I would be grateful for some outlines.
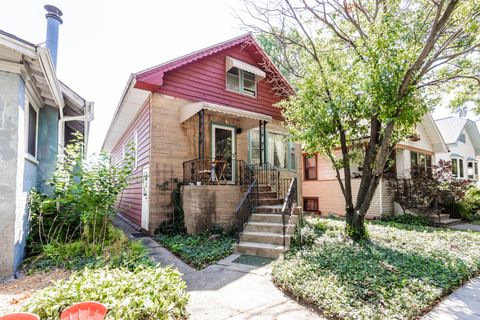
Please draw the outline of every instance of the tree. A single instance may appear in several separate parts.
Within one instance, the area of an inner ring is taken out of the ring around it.
[[[368,237],[364,223],[364,219],[395,143],[414,133],[416,123],[440,100],[443,94],[452,93],[459,102],[469,100],[464,90],[466,83],[472,95],[479,91],[480,78],[478,49],[480,43],[479,28],[480,2],[473,0],[284,0],[259,1],[244,0],[245,10],[238,16],[248,29],[268,40],[274,50],[270,52],[293,79],[297,94],[280,103],[289,130],[295,140],[303,145],[307,152],[322,154],[331,160],[346,203],[347,234],[357,240]],[[361,163],[362,175],[357,196],[353,196],[350,167],[354,163]],[[270,77],[270,82],[274,85],[279,82]]]

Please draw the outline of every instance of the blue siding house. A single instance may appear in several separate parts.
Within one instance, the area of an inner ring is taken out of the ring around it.
[[[36,45],[0,30],[0,253],[0,277],[12,276],[23,259],[29,227],[27,200],[28,192],[34,187],[43,192],[51,192],[45,182],[50,178],[55,168],[57,157],[71,140],[73,132],[81,132],[87,139],[89,130],[89,123],[93,118],[93,103],[86,101],[67,86],[57,79],[56,72],[59,27],[62,23],[62,12],[54,6],[46,5],[47,31],[45,46]]]

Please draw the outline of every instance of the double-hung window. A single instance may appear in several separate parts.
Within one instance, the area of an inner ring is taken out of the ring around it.
[[[452,170],[452,174],[454,177],[461,178],[465,178],[464,165],[464,160],[460,158],[452,158],[451,161]]]
[[[38,110],[32,103],[28,102],[26,108],[26,112],[25,116],[26,122],[26,148],[25,150],[28,156],[36,160],[37,156],[38,134]]]
[[[475,161],[468,161],[467,164],[467,178],[473,180],[478,180],[478,163]]]
[[[304,197],[303,200],[303,210],[309,212],[313,212],[318,213],[319,209],[318,208],[318,198],[312,197]]]
[[[247,71],[242,70],[236,67],[234,67],[227,71],[226,86],[228,90],[238,92],[249,96],[256,97],[257,95],[257,88],[256,83],[255,74]]]
[[[317,178],[317,155],[315,155],[310,157],[304,156],[304,180],[316,180]]]

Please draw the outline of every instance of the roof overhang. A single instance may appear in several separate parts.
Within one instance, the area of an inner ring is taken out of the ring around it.
[[[231,107],[215,104],[207,102],[197,102],[184,105],[180,107],[180,123],[182,123],[198,113],[201,110],[207,110],[213,113],[230,116],[240,120],[240,125],[242,129],[249,129],[258,126],[258,121],[272,122],[272,117],[267,115],[262,114]]]
[[[231,57],[227,56],[226,61],[225,68],[227,72],[231,69],[235,67],[244,71],[246,71],[254,74],[255,76],[255,81],[257,82],[265,78],[266,77],[266,73],[262,70],[261,69],[249,64]]]
[[[432,144],[433,152],[438,153],[444,153],[449,152],[449,150],[432,116],[429,112],[422,118],[421,122],[424,127],[429,138]]]
[[[480,134],[477,126],[475,122],[470,120],[467,120],[465,125],[465,129],[467,132],[474,148],[475,150],[475,155],[478,156],[480,155]]]
[[[135,117],[150,95],[151,92],[135,88],[135,82],[136,84],[135,76],[132,74],[129,79],[123,93],[112,120],[103,144],[102,151],[111,152],[115,146],[117,142],[134,119]]]
[[[63,99],[63,96],[58,79],[57,80],[55,69],[53,65],[51,55],[49,49],[42,47],[38,47],[37,50],[40,63],[41,67],[44,72],[46,80],[51,92],[56,105],[59,109],[63,110],[65,103]]]

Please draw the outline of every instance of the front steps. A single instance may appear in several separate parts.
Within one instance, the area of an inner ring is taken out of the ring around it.
[[[283,225],[281,211],[282,211],[283,199],[277,199],[277,194],[268,186],[259,186],[259,205],[246,224],[240,238],[240,242],[234,245],[234,252],[271,258],[277,258],[289,247],[291,238],[293,234],[298,217],[292,215],[287,222],[287,226],[285,238],[285,248],[283,245],[284,238],[283,233]]]
[[[463,220],[459,219],[450,218],[449,214],[442,214],[438,215],[434,214],[432,214],[426,217],[432,222],[434,226],[439,227],[447,227],[459,224],[461,224]]]

